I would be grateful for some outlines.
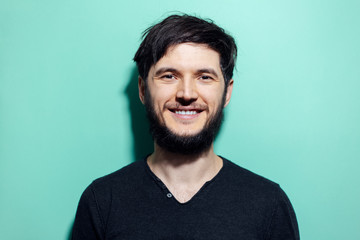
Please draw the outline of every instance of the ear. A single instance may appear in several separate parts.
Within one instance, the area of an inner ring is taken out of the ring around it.
[[[145,80],[143,80],[143,79],[140,75],[138,78],[138,87],[140,102],[141,100],[142,104],[145,104]]]
[[[229,104],[232,93],[234,80],[232,79],[231,78],[228,84],[227,89],[227,90],[225,98],[225,102],[224,107],[225,107]]]

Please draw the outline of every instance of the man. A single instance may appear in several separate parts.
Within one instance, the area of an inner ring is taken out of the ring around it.
[[[299,239],[298,227],[293,209],[287,197],[277,184],[244,169],[226,159],[215,154],[213,148],[213,142],[221,124],[224,107],[229,103],[233,87],[233,72],[236,56],[236,46],[233,38],[214,23],[188,15],[173,15],[145,31],[145,37],[134,58],[139,71],[139,94],[141,102],[145,105],[154,142],[154,152],[142,161],[138,161],[111,174],[96,180],[85,190],[79,203],[73,231],[73,240],[82,239],[215,239],[242,239],[246,240],[265,239]]]

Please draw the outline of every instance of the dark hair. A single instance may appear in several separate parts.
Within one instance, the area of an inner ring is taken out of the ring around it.
[[[234,39],[221,28],[215,24],[210,20],[205,20],[194,16],[186,15],[171,15],[159,23],[152,26],[145,30],[142,36],[143,40],[133,59],[136,63],[140,76],[146,81],[151,66],[161,59],[165,54],[169,47],[182,43],[190,42],[194,43],[205,44],[220,54],[220,64],[226,85],[232,77],[237,54],[237,48]]]

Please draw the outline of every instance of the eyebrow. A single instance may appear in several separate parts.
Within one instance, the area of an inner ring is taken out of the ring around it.
[[[161,75],[162,74],[166,72],[179,73],[179,71],[174,68],[164,67],[159,69],[155,72],[155,76]]]
[[[161,75],[162,74],[166,72],[171,72],[173,73],[180,74],[180,73],[177,69],[169,67],[164,67],[159,69],[155,72],[155,76]],[[211,74],[218,78],[218,75],[214,69],[210,68],[203,68],[196,71],[197,74],[206,73]]]
[[[218,78],[218,73],[217,75],[216,71],[211,68],[202,68],[204,69],[200,69],[196,72],[199,73],[208,73],[213,75]]]

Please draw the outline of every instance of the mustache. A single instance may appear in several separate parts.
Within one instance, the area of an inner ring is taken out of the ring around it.
[[[180,109],[184,108],[189,109],[202,110],[200,111],[208,110],[208,106],[206,104],[196,103],[195,102],[188,104],[182,104],[178,102],[169,102],[164,105],[165,108],[172,109]]]

